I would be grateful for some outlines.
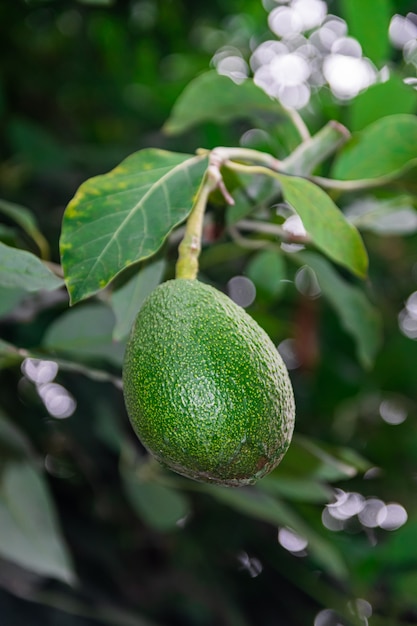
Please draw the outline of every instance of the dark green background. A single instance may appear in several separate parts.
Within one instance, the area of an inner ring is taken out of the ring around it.
[[[223,497],[181,481],[177,486],[191,512],[183,528],[159,523],[138,513],[121,482],[120,449],[143,453],[128,424],[121,392],[114,386],[62,370],[58,379],[77,399],[77,411],[68,421],[49,419],[33,388],[22,385],[19,364],[0,369],[1,410],[29,440],[39,463],[52,454],[58,469],[46,476],[79,581],[74,588],[26,571],[8,560],[0,561],[0,622],[6,626],[85,626],[92,624],[174,626],[296,626],[313,624],[316,613],[329,607],[342,612],[341,624],[365,624],[349,615],[347,602],[362,597],[374,606],[370,626],[405,626],[417,623],[417,513],[416,344],[399,332],[397,316],[409,294],[417,289],[416,235],[380,237],[367,232],[363,235],[370,255],[371,294],[383,318],[383,344],[373,369],[364,372],[357,360],[353,344],[325,299],[306,300],[290,287],[278,300],[261,293],[250,310],[277,343],[291,334],[312,339],[317,348],[306,354],[305,366],[291,372],[297,403],[297,436],[311,438],[324,450],[349,449],[382,470],[374,480],[364,480],[362,470],[351,480],[337,479],[332,486],[402,504],[408,512],[408,524],[393,533],[377,529],[371,538],[357,523],[339,534],[325,529],[320,521],[323,504],[290,491],[279,498],[334,548],[348,566],[348,576],[343,580],[329,574],[314,557],[294,557],[277,543],[277,524],[254,503],[255,516],[246,515]],[[177,97],[189,81],[208,68],[215,49],[234,39],[248,57],[248,37],[269,38],[265,11],[259,0],[204,2],[169,0],[142,2],[117,1],[107,8],[86,2],[3,0],[0,4],[0,179],[1,197],[32,209],[49,242],[53,261],[59,262],[58,243],[63,210],[82,180],[108,170],[133,151],[152,146],[190,153],[200,146],[235,145],[250,123],[244,121],[224,126],[208,123],[178,137],[167,137],[161,130]],[[0,318],[0,337],[24,348],[38,349],[50,324],[66,310],[67,302],[36,302],[31,315]],[[250,255],[227,254],[223,264],[216,260],[216,242],[201,262],[206,276],[222,288],[230,277],[244,272]],[[308,457],[298,442],[282,469],[307,489],[320,461]],[[307,120],[314,130],[332,117],[350,125],[351,105],[341,105],[327,96],[318,99]],[[384,397],[398,397],[409,413],[406,421],[398,426],[387,425],[378,415],[378,402]],[[4,242],[37,252],[29,240],[5,218]],[[168,495],[144,494],[146,501],[155,496],[162,517],[170,515]],[[404,14],[416,8],[414,2],[392,2],[392,13]],[[261,574],[255,571],[242,566],[242,553],[261,562]],[[399,51],[392,50],[389,62],[400,74],[405,71]],[[119,376],[118,365],[97,360],[91,364]],[[176,251],[172,248],[167,275],[172,274]],[[329,10],[336,14],[344,7],[329,1]],[[217,33],[215,40],[202,36],[210,29]],[[0,461],[7,462],[11,450],[5,449]],[[132,471],[127,459],[123,471]],[[225,253],[218,240],[218,254]]]

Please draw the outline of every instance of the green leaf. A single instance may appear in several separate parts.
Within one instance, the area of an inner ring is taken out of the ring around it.
[[[75,575],[73,571],[70,558],[58,525],[52,500],[49,494],[48,487],[41,474],[34,469],[28,462],[10,462],[3,469],[0,478],[0,554],[5,558],[43,576],[53,577],[70,584],[75,581]]]
[[[19,234],[16,228],[7,226],[3,224],[0,224],[0,241],[10,246],[14,247],[18,246],[18,236]]]
[[[330,502],[333,496],[333,489],[317,481],[307,478],[300,478],[283,475],[282,471],[279,473],[272,473],[262,479],[258,484],[258,488],[273,495],[278,495],[288,500],[317,503],[326,503]]]
[[[186,497],[180,492],[174,489],[161,485],[141,481],[132,473],[130,474],[125,471],[123,474],[123,487],[131,505],[138,515],[145,523],[158,531],[169,531],[178,527],[177,522],[186,516],[189,511],[189,506]]]
[[[406,603],[411,606],[417,609],[417,599],[415,591],[417,588],[417,572],[411,571],[412,572],[402,573],[396,576],[393,585],[393,589],[395,589],[395,594],[398,599],[402,602]]]
[[[18,354],[18,348],[17,348],[12,344],[0,338],[0,356],[17,356]],[[23,359],[23,357],[20,358]]]
[[[386,535],[383,542],[376,551],[365,552],[361,561],[361,569],[367,572],[367,577],[370,584],[377,581],[380,577],[381,571],[385,571],[390,572],[395,581],[393,588],[397,588],[397,584],[400,580],[399,575],[400,572],[416,572],[415,565],[417,561],[417,545],[415,541],[417,529],[417,519],[410,516],[407,523],[393,532]]]
[[[218,265],[230,263],[241,258],[247,254],[247,251],[242,247],[233,242],[228,242],[226,243],[219,243],[214,246],[208,246],[203,249],[199,259],[199,265],[200,271]]]
[[[293,176],[287,176],[281,174],[277,175],[282,187],[282,192],[286,201],[293,207],[300,217],[308,234],[315,246],[333,260],[361,277],[366,277],[368,262],[367,254],[362,240],[356,228],[346,220],[343,214],[325,192],[313,183],[305,179]]]
[[[32,212],[23,206],[0,199],[0,212],[2,213],[11,219],[23,229],[33,240],[36,243],[43,258],[49,258],[49,247],[48,243],[40,231],[36,220]]]
[[[255,254],[251,259],[246,268],[246,274],[253,282],[258,292],[275,299],[282,291],[285,286],[286,270],[285,264],[282,253],[278,249],[274,248],[261,251]]]
[[[11,288],[4,287],[0,285],[0,318],[9,313],[13,311],[20,302],[27,296],[27,292],[20,288]]]
[[[349,35],[357,39],[360,43],[362,47],[364,55],[368,57],[378,66],[389,60],[391,48],[388,35],[388,31],[391,18],[394,13],[394,9],[390,0],[341,0],[341,7],[342,15],[348,23]]]
[[[49,290],[57,289],[63,285],[63,281],[54,274],[49,269],[38,257],[26,251],[10,247],[0,243],[0,286],[8,288],[20,288],[31,293],[42,289]]]
[[[54,356],[54,360],[61,370],[81,375],[98,382],[109,382],[115,385],[118,389],[122,389],[122,379],[103,369],[98,369],[81,362],[78,347],[75,351],[74,361]],[[21,363],[26,358],[45,359],[45,351],[28,351],[25,349],[21,349],[1,339],[0,340],[0,369],[13,365],[14,366]],[[121,365],[123,349],[121,347],[110,354],[110,360],[117,362],[118,366]]]
[[[60,245],[63,269],[72,304],[92,295],[104,287],[125,268],[156,253],[172,229],[187,217],[207,166],[207,158],[175,153],[154,149],[145,149],[131,155],[109,173],[90,179],[83,183],[67,207],[64,216]]]
[[[392,198],[383,200],[373,197],[363,197],[345,209],[346,218],[359,229],[376,233],[380,235],[405,235],[417,232],[417,212],[413,204],[413,198],[405,195],[398,195]]]
[[[363,179],[374,179],[386,177],[388,180],[394,176],[398,176],[407,165],[417,158],[417,117],[410,115],[392,115],[378,120],[360,132],[354,134],[351,139],[340,152],[335,161],[332,172],[332,177],[340,180]]]
[[[211,121],[222,124],[238,119],[249,118],[265,113],[287,118],[287,114],[278,102],[273,100],[250,79],[246,79],[242,84],[235,84],[230,78],[220,75],[215,71],[209,71],[199,76],[189,83],[174,105],[171,115],[164,127],[165,132],[172,135],[181,133],[203,122]]]
[[[44,348],[54,353],[62,354],[73,357],[75,361],[82,359],[104,359],[119,366],[122,364],[125,344],[114,342],[112,336],[115,320],[112,310],[106,305],[98,303],[84,305],[66,312],[49,325],[42,344]]]
[[[333,546],[318,534],[301,518],[289,507],[276,498],[262,492],[257,488],[244,488],[237,490],[232,490],[220,487],[207,486],[207,490],[216,499],[234,509],[252,517],[280,526],[287,526],[291,528],[301,536],[308,540],[308,549],[315,560],[323,566],[327,572],[341,579],[346,578],[347,574],[346,566],[339,553]]]
[[[360,472],[365,472],[370,466],[368,461],[350,449],[328,446],[321,442],[296,434],[291,445],[279,467],[271,476],[279,480],[279,476],[282,472],[285,477],[289,475],[294,478],[330,482],[336,482],[353,478]]]
[[[152,460],[141,461],[136,456],[135,451],[129,443],[125,443],[122,452],[120,470],[124,490],[131,505],[138,515],[145,523],[158,531],[166,532],[178,527],[177,522],[186,516],[190,509],[187,497],[181,492],[171,487],[160,484],[154,480],[161,473],[162,469],[160,465],[155,466]],[[153,473],[156,466],[156,474]]]
[[[357,131],[361,130],[372,123],[383,117],[399,114],[411,114],[416,110],[417,104],[417,91],[409,85],[406,85],[401,77],[394,74],[385,82],[376,84],[371,86],[352,100],[349,108],[350,122],[349,128],[353,131]]]
[[[165,270],[165,259],[159,259],[145,265],[120,287],[114,291],[111,296],[111,303],[116,319],[116,323],[113,332],[113,338],[117,341],[126,338],[129,333],[138,312],[147,296],[152,292],[161,281]]]
[[[371,367],[381,342],[381,320],[378,312],[361,289],[345,281],[325,259],[312,252],[304,252],[297,255],[298,260],[312,268],[316,274],[321,291],[338,315],[342,326],[353,338],[356,344],[356,349],[358,357],[363,366],[367,368]]]

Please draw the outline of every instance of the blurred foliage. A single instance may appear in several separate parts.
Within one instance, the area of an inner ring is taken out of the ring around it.
[[[199,3],[192,0],[17,0],[0,3],[1,58],[0,97],[0,369],[0,613],[2,624],[76,626],[154,626],[345,625],[395,626],[417,624],[417,529],[416,486],[417,430],[416,327],[417,257],[415,163],[389,188],[333,195],[361,231],[370,259],[369,280],[359,292],[358,281],[309,252],[276,257],[272,249],[258,251],[256,232],[249,239],[253,247],[246,248],[226,230],[251,211],[250,199],[241,197],[230,218],[213,202],[200,265],[204,278],[224,289],[229,279],[242,274],[251,278],[259,292],[249,311],[288,355],[297,404],[297,435],[281,466],[254,488],[231,490],[203,486],[171,474],[150,461],[130,430],[121,394],[120,367],[127,321],[149,287],[172,275],[178,241],[173,237],[166,244],[167,265],[159,257],[136,274],[119,276],[114,290],[69,310],[67,293],[60,287],[58,245],[64,208],[84,179],[108,171],[132,152],[151,146],[191,154],[199,146],[238,145],[243,134],[256,124],[259,149],[287,153],[295,147],[296,136],[285,121],[265,115],[263,128],[257,110],[251,119],[222,111],[223,121],[208,116],[178,135],[167,134],[167,121],[179,96],[190,82],[210,68],[214,53],[224,45],[234,45],[247,59],[253,42],[269,38],[266,12],[260,0],[227,0]],[[353,21],[352,31],[377,62],[382,59],[393,69],[390,81],[373,86],[350,102],[337,101],[326,88],[315,94],[303,115],[312,132],[334,118],[359,131],[387,115],[415,114],[415,93],[401,82],[416,69],[405,65],[399,51],[374,38],[369,8],[352,16],[350,2],[328,2],[331,11]],[[376,354],[374,334],[361,335],[361,320],[352,319],[352,304],[359,300],[367,318],[379,312],[383,340],[372,367],[363,368],[350,335],[367,347],[364,363]],[[376,167],[385,144],[361,151],[360,140],[333,166],[340,174],[362,162],[374,176],[387,174]],[[407,522],[396,530],[363,515],[374,502],[402,505],[408,514]],[[256,214],[278,228],[283,224],[267,210],[273,190],[266,189]],[[391,15],[414,10],[412,1],[381,2]],[[44,260],[42,282],[33,283],[30,272],[40,275],[27,261],[29,252]],[[357,513],[333,518],[328,505],[342,504],[343,497]],[[408,134],[406,164],[417,157],[415,143]],[[16,284],[9,283],[10,266],[23,277]],[[314,275],[322,282],[322,298],[314,289]],[[288,530],[287,544],[277,532]],[[129,304],[123,317],[123,298]]]

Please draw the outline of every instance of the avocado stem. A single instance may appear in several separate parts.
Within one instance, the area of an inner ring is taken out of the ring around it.
[[[196,199],[186,224],[185,234],[178,248],[179,255],[176,265],[176,279],[196,279],[199,267],[198,260],[201,249],[204,215],[209,195],[220,184],[221,176],[219,170],[209,166],[204,177],[201,185],[196,195]]]

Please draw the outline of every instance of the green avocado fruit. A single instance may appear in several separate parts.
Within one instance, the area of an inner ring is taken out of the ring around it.
[[[137,316],[127,344],[123,370],[124,395],[127,411],[134,430],[142,443],[154,457],[171,470],[194,480],[228,486],[242,486],[252,484],[277,466],[287,450],[293,433],[295,414],[294,396],[287,370],[276,348],[264,330],[239,306],[218,290],[197,280],[179,278],[162,283],[147,298]]]

